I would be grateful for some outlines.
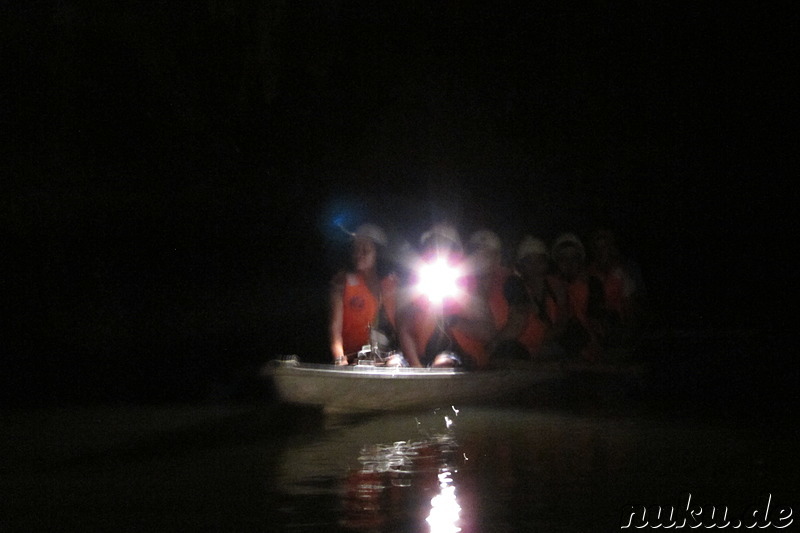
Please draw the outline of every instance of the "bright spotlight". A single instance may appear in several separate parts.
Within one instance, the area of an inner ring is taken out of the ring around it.
[[[460,291],[458,284],[458,280],[461,275],[460,269],[448,263],[444,257],[437,257],[431,262],[424,262],[419,268],[418,272],[419,278],[417,289],[424,295],[428,297],[431,302],[435,303],[439,303],[448,298],[452,298],[458,295]]]

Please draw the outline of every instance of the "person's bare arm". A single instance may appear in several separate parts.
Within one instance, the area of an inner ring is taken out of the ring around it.
[[[472,296],[459,314],[455,318],[456,323],[462,331],[469,332],[470,336],[485,343],[493,339],[497,332],[488,302],[483,298],[479,296]]]
[[[329,326],[330,348],[334,363],[341,365],[347,365],[348,363],[344,353],[342,332],[343,324],[343,293],[344,287],[342,282],[337,279],[332,282],[330,294]]]
[[[531,312],[529,306],[521,305],[509,305],[509,310],[506,322],[502,328],[497,333],[487,347],[487,350],[491,355],[497,347],[505,341],[517,339],[524,330],[528,314]]]
[[[422,367],[422,366],[411,329],[414,312],[414,306],[405,293],[398,293],[396,316],[397,336],[402,353],[411,367]]]

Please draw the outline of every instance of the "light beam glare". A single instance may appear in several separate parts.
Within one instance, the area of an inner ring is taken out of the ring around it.
[[[417,289],[434,303],[440,303],[447,298],[452,298],[457,296],[461,293],[457,282],[461,274],[460,269],[451,265],[442,257],[438,257],[431,262],[427,262],[420,265],[418,270],[419,278]]]

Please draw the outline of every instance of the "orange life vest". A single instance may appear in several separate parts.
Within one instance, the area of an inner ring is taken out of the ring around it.
[[[488,285],[482,289],[478,287],[479,280],[473,279],[467,283],[468,293],[473,297],[486,298],[486,304],[491,315],[493,324],[496,330],[501,330],[507,321],[509,310],[508,302],[505,296],[504,289],[505,282],[512,273],[510,269],[501,267],[492,271],[487,281]],[[487,366],[489,362],[489,354],[486,349],[486,340],[477,337],[470,331],[457,324],[451,329],[450,333],[464,354],[471,359],[471,363],[477,368],[482,368]]]
[[[570,282],[564,282],[567,294],[568,302],[568,316],[573,317],[585,325],[588,323],[588,315],[589,297],[590,293],[588,281],[584,278],[579,277]]]
[[[377,324],[378,314],[382,304],[391,325],[395,324],[396,277],[388,276],[381,281],[381,294],[377,296],[373,294],[362,276],[356,273],[348,273],[346,276],[343,295],[343,311],[342,334],[344,353],[349,354],[357,352],[365,345],[369,343],[369,326]]]
[[[433,309],[433,305],[424,297],[418,297],[412,304],[414,307],[409,330],[421,362],[426,360],[426,350],[427,346],[438,326],[438,313]]]
[[[488,296],[488,301],[491,312],[494,319],[496,329],[500,331],[507,321],[509,311],[508,302],[504,293],[504,286],[506,281],[511,274],[511,270],[505,267],[502,267],[492,272]]]
[[[462,354],[470,359],[469,363],[476,368],[484,368],[488,363],[489,357],[486,348],[486,342],[470,335],[470,333],[457,326],[450,328],[450,333],[455,341],[461,349]]]
[[[600,332],[599,325],[590,320],[589,313],[591,294],[589,278],[585,276],[580,276],[570,282],[562,281],[566,288],[568,303],[568,318],[576,320],[583,328],[588,338],[584,347],[580,349],[581,356],[585,359],[593,361],[601,356]]]
[[[529,352],[533,358],[539,357],[546,336],[551,326],[559,317],[560,310],[553,293],[551,287],[554,282],[549,276],[545,283],[544,300],[544,309],[540,309],[540,313],[528,313],[525,326],[521,334],[519,335],[518,340]]]
[[[613,266],[606,270],[601,270],[593,265],[590,268],[590,273],[600,280],[603,287],[604,301],[606,309],[614,312],[622,319],[625,315],[627,303],[634,288],[634,283],[630,276],[622,266],[617,265]]]
[[[429,353],[429,344],[440,326],[441,312],[424,297],[420,297],[413,303],[415,307],[411,321],[410,332],[420,358],[423,364],[430,363],[437,353]],[[464,363],[477,368],[484,367],[488,362],[488,355],[485,349],[485,342],[472,336],[469,332],[456,325],[446,328],[442,334],[448,336],[452,342],[446,348],[464,357]]]

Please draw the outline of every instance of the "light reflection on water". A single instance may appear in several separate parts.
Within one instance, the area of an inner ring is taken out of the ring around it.
[[[438,412],[419,416],[392,416],[341,425],[334,421],[327,434],[318,441],[304,446],[286,448],[278,483],[288,492],[300,495],[319,490],[321,478],[331,480],[332,493],[339,497],[340,502],[334,502],[332,510],[339,525],[350,531],[426,530],[436,533],[461,531],[455,479],[458,469],[460,444],[456,441],[452,416],[443,416]],[[399,436],[406,436],[404,440],[390,440]]]
[[[76,409],[1,414],[4,431],[0,433],[0,486],[5,512],[0,515],[0,531],[294,531],[417,532],[618,531],[628,505],[680,505],[690,491],[694,503],[730,507],[730,516],[772,495],[773,506],[800,508],[796,432],[773,433],[768,427],[725,427],[714,424],[598,411],[576,413],[556,410],[463,407],[365,418],[336,419],[261,404],[232,409],[207,409],[200,406]]]
[[[460,531],[459,522],[459,516],[461,509],[456,496],[456,489],[453,483],[450,470],[444,469],[438,476],[440,492],[431,499],[431,510],[426,520],[430,527],[431,533],[456,533]]]
[[[332,424],[316,442],[286,448],[277,480],[279,489],[300,498],[312,487],[319,491],[321,479],[327,480],[329,508],[314,511],[329,517],[328,526],[363,532],[386,531],[474,532],[495,531],[580,531],[584,528],[619,529],[622,508],[631,504],[677,504],[688,491],[712,504],[746,507],[768,492],[780,493],[783,500],[797,496],[794,480],[794,454],[789,444],[744,430],[620,417],[585,416],[517,410],[463,408],[457,415],[446,409],[415,415],[391,415]],[[297,517],[285,516],[289,524]]]

